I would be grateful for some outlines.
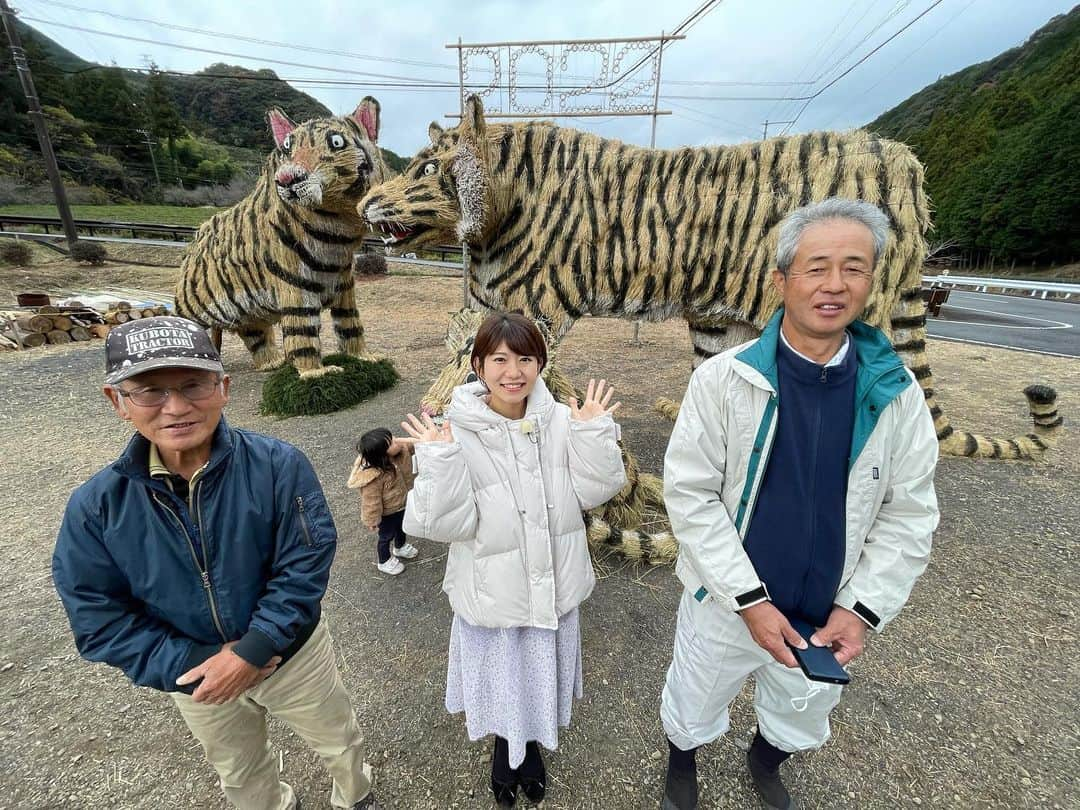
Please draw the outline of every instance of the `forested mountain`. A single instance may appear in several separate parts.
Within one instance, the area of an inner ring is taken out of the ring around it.
[[[273,71],[214,64],[190,76],[165,73],[151,63],[144,72],[99,65],[84,60],[21,21],[17,23],[62,171],[71,183],[113,199],[152,199],[170,195],[169,187],[208,192],[187,195],[188,202],[222,202],[212,189],[232,183],[234,197],[247,186],[272,145],[265,111],[277,105],[297,122],[332,114],[323,104],[279,79]],[[0,199],[14,187],[32,187],[44,183],[45,176],[22,90],[12,62],[6,36],[0,36],[0,180],[7,176],[7,185],[0,184]],[[406,161],[384,148],[386,160],[399,169]]]
[[[927,185],[934,207],[935,241],[954,241],[961,249],[1003,260],[1074,262],[1080,253],[1080,5],[1039,29],[1022,46],[938,80],[868,124],[867,128],[910,145],[926,166]]]

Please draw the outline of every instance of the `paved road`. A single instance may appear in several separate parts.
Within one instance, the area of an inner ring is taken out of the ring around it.
[[[927,317],[928,333],[933,337],[1075,357],[1080,357],[1080,305],[1068,302],[953,290],[939,317]]]

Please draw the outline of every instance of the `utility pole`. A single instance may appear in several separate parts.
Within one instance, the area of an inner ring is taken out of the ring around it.
[[[6,0],[0,0],[0,14],[3,18],[3,25],[8,37],[15,67],[28,103],[28,114],[35,127],[46,169],[54,196],[55,203],[62,221],[69,247],[77,243],[78,237],[50,139],[25,52],[22,48],[16,25],[16,18]]]
[[[153,148],[154,144],[150,137],[150,132],[145,129],[138,129],[136,131],[144,136],[144,143],[148,146],[156,181],[156,185],[160,194],[161,188],[161,182],[159,173]]]
[[[768,135],[768,128],[770,124],[793,124],[795,121],[771,121],[767,119],[767,120],[763,122],[763,140],[767,139]]]

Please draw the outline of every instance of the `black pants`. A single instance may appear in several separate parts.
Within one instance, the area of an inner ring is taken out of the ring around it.
[[[404,510],[392,514],[384,515],[379,523],[378,532],[378,560],[380,564],[385,562],[391,557],[390,544],[392,540],[395,548],[400,548],[406,542],[406,536],[403,529]]]

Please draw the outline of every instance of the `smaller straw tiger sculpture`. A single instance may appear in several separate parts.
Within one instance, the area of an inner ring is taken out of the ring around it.
[[[355,206],[371,187],[390,176],[377,144],[381,109],[376,99],[367,96],[350,116],[314,119],[297,126],[280,109],[269,110],[268,117],[276,144],[252,193],[229,209],[214,216],[200,228],[183,261],[176,296],[176,312],[210,329],[236,331],[252,354],[256,369],[269,370],[290,361],[305,378],[341,369],[337,366],[323,366],[320,338],[321,311],[329,306],[340,351],[357,357],[365,354],[364,330],[355,303],[352,262],[367,229]],[[277,345],[273,326],[280,321],[284,351]]]

